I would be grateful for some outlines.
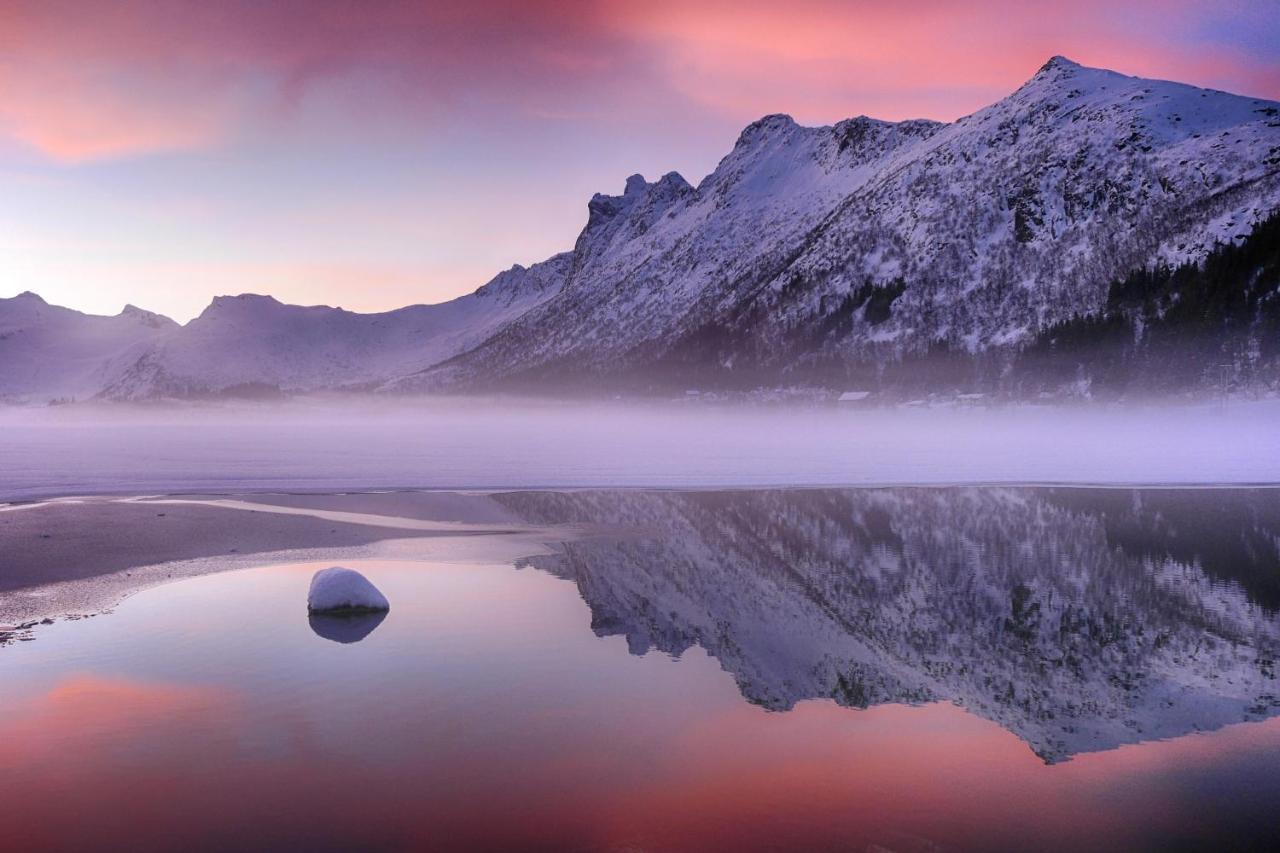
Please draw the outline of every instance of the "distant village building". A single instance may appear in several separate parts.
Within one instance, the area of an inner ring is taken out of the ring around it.
[[[838,397],[837,402],[842,405],[859,404],[866,402],[872,397],[872,392],[864,390],[845,391]]]

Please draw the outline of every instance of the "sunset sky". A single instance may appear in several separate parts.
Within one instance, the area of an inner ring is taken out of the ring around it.
[[[97,313],[116,313],[127,301],[187,321],[218,293],[262,292],[290,302],[335,304],[362,312],[443,300],[472,290],[505,266],[538,261],[573,244],[592,192],[620,193],[626,176],[637,171],[652,179],[674,168],[695,184],[727,153],[742,126],[766,113],[788,112],[804,123],[825,124],[850,116],[956,118],[1009,94],[1053,54],[1119,70],[1280,100],[1280,13],[1275,0],[1132,0],[840,2],[829,0],[679,2],[675,0],[381,2],[377,0],[170,2],[166,0],[0,0],[0,297],[32,289],[50,301]]]

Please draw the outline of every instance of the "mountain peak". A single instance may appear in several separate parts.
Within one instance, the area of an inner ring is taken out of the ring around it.
[[[1055,84],[1064,84],[1077,78],[1080,74],[1092,72],[1098,75],[1107,76],[1113,73],[1102,69],[1091,69],[1061,55],[1055,55],[1049,59],[1020,87],[1019,92],[1031,89],[1038,91],[1043,90],[1052,90],[1057,88]]]
[[[750,145],[761,139],[768,139],[776,134],[783,133],[798,126],[796,122],[790,115],[779,113],[767,115],[753,122],[744,128],[735,144],[735,148]]]
[[[43,304],[49,304],[43,298],[34,292],[29,290],[27,291],[23,291],[12,298],[31,300]]]
[[[1041,73],[1054,70],[1072,70],[1084,67],[1076,62],[1062,55],[1054,55],[1046,62],[1041,67],[1037,73]]]
[[[1109,91],[1114,96],[1120,87],[1156,82],[1120,73],[1109,69],[1086,66],[1060,55],[1055,55],[1048,60],[1012,94],[985,109],[999,108],[1003,104],[1021,102],[1025,104],[1027,98],[1040,101],[1058,102],[1065,98],[1074,100],[1083,95],[1099,95]]]
[[[266,294],[243,293],[236,295],[225,295],[215,296],[211,304],[223,305],[228,304],[281,304],[274,297]]]
[[[749,127],[757,127],[769,129],[782,129],[797,125],[794,118],[788,114],[782,113],[774,113],[765,116],[752,123]]]
[[[140,308],[132,304],[126,304],[118,316],[125,318],[130,318],[147,325],[157,328],[179,325],[174,321],[163,315]]]
[[[208,318],[212,316],[243,316],[245,312],[258,313],[269,308],[283,306],[278,300],[268,295],[248,293],[244,293],[237,295],[219,295],[214,297],[209,304],[196,319]]]
[[[672,171],[665,174],[657,181],[653,185],[655,189],[664,192],[672,192],[681,193],[692,189],[692,187],[679,172]]]
[[[624,196],[631,196],[643,191],[649,185],[643,175],[637,173],[629,176],[626,181],[624,191]]]

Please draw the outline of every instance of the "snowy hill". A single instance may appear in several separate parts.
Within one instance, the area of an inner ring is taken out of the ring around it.
[[[216,298],[199,317],[162,339],[103,388],[102,396],[117,399],[235,393],[296,392],[323,389],[374,389],[386,379],[422,369],[473,347],[558,291],[568,266],[568,255],[560,255],[529,268],[514,266],[474,293],[442,304],[413,306],[379,314],[360,314],[325,306],[306,307],[285,305],[267,296],[247,295]]]
[[[1196,318],[1194,353],[1177,349],[1184,328],[1167,328],[1160,351],[1125,355],[1138,377],[1149,363],[1180,366],[1162,381],[1174,392],[1226,381],[1280,386],[1280,349],[1269,343],[1280,326],[1280,267],[1260,243],[1216,265],[1213,280],[1165,283],[1137,303],[1116,299],[1116,286],[1144,270],[1202,262],[1221,246],[1244,242],[1280,208],[1280,103],[1087,68],[1055,56],[1010,97],[950,124],[921,120],[892,123],[860,117],[813,129],[776,114],[749,125],[717,168],[695,187],[673,172],[652,183],[634,174],[618,196],[596,195],[588,203],[588,221],[572,250],[530,267],[514,267],[468,297],[368,316],[333,308],[285,306],[266,296],[219,297],[196,321],[107,346],[66,327],[27,330],[14,308],[7,329],[25,334],[0,355],[0,392],[10,399],[97,396],[114,398],[359,389],[402,393],[446,389],[752,388],[806,383],[832,389],[867,388],[889,397],[906,389],[1032,393],[1098,389],[1085,351],[1105,332],[1112,346],[1140,340],[1175,304],[1208,306]],[[1249,292],[1243,307],[1203,296],[1187,288]],[[1107,386],[1119,395],[1149,382],[1111,377]],[[1071,324],[1107,316],[1106,329]],[[41,355],[61,340],[67,351],[49,359]]]
[[[41,403],[94,396],[124,364],[144,354],[158,340],[179,327],[172,320],[129,305],[117,316],[95,316],[48,304],[34,293],[24,293],[16,297],[0,300],[0,402]]]
[[[94,316],[50,305],[31,293],[0,301],[0,401],[30,403],[97,398],[124,399],[231,395],[254,396],[328,389],[375,389],[389,378],[415,372],[472,348],[530,309],[556,294],[570,265],[568,253],[528,268],[517,266],[502,273],[474,293],[442,304],[413,306],[379,314],[360,314],[326,306],[304,307],[283,304],[270,297],[249,294],[216,298],[201,315],[185,325],[130,306],[117,317]]]

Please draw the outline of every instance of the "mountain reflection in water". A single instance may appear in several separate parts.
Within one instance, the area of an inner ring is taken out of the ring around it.
[[[1020,736],[1048,764],[1082,753],[1270,717],[1280,711],[1275,662],[1280,640],[1280,489],[1153,490],[1016,488],[898,489],[683,492],[612,491],[503,494],[497,499],[523,517],[537,523],[579,522],[627,527],[634,533],[564,543],[558,555],[530,558],[529,564],[574,582],[589,607],[597,636],[624,635],[633,655],[656,649],[676,657],[696,644],[733,676],[746,700],[769,709],[788,710],[801,700],[825,697],[858,709],[888,703],[954,702]]]
[[[1280,490],[1100,490],[1012,488],[717,492],[594,491],[495,494],[516,519],[578,523],[570,540],[513,568],[510,547],[479,536],[435,559],[405,541],[397,558],[352,561],[392,601],[395,613],[348,620],[303,616],[309,581],[331,558],[204,575],[143,590],[100,618],[58,621],[0,651],[0,845],[33,850],[830,850],[1068,850],[1275,849],[1280,733],[1275,675]]]

